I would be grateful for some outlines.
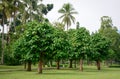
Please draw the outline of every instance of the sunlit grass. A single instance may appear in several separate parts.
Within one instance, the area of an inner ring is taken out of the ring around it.
[[[22,66],[0,66],[0,79],[120,79],[120,68],[112,68],[102,67],[102,70],[98,71],[95,66],[86,66],[85,65],[84,70],[85,71],[81,72],[77,69],[62,69],[58,70],[54,69],[45,69],[43,70],[43,74],[39,74],[37,73],[37,69],[32,70],[34,71],[29,72],[25,71]]]

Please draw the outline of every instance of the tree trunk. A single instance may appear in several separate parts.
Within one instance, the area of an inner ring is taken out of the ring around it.
[[[74,62],[74,68],[76,68],[76,59]]]
[[[26,62],[24,62],[24,69],[26,69]]]
[[[50,67],[52,67],[52,60],[48,61],[50,62]]]
[[[59,63],[60,63],[59,59],[56,63],[57,65],[57,69],[60,69]]]
[[[72,59],[68,60],[70,61],[69,66],[69,68],[72,68]]]
[[[100,61],[98,61],[100,60],[96,61],[98,71],[99,70],[101,69],[100,65]]]
[[[29,61],[28,64],[27,71],[31,71],[31,61]]]
[[[39,60],[38,69],[38,73],[41,74],[42,74],[42,59]]]
[[[80,59],[80,71],[83,71],[83,61],[84,60]]]
[[[15,25],[16,27],[16,10],[14,8],[13,20],[13,31],[16,32]],[[14,6],[16,6],[16,0],[14,3]]]
[[[1,64],[4,64],[4,15],[3,13],[2,23],[2,27],[3,25],[2,30],[2,46],[1,59]],[[3,10],[3,12],[4,12],[4,11]]]

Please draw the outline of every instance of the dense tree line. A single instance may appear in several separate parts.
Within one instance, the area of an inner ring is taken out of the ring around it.
[[[98,31],[94,33],[90,33],[85,27],[81,27],[78,21],[76,24],[76,29],[70,29],[69,27],[71,26],[72,22],[75,23],[75,17],[72,15],[77,13],[73,7],[70,3],[64,4],[63,6],[58,12],[64,14],[58,18],[63,20],[60,22],[50,23],[48,19],[44,17],[48,12],[52,10],[53,6],[53,4],[48,4],[46,5],[42,4],[42,0],[41,0],[40,5],[38,1],[40,0],[2,0],[0,4],[0,16],[1,22],[0,20],[1,25],[3,28],[2,34],[0,40],[1,38],[0,44],[1,64],[13,65],[17,65],[24,64],[26,70],[26,65],[28,71],[31,71],[31,65],[34,64],[38,64],[38,73],[42,73],[42,68],[46,63],[46,61],[52,63],[52,61],[56,62],[56,68],[60,70],[60,62],[61,60],[64,65],[64,63],[69,61],[70,62],[69,67],[72,68],[72,64],[74,60],[75,64],[75,68],[76,67],[76,63],[78,60],[80,68],[79,66],[80,71],[83,71],[83,65],[84,61],[95,61],[96,63],[97,69],[99,70],[101,69],[100,62],[105,61],[106,64],[113,61],[115,62],[119,62],[120,60],[120,52],[119,54],[120,48],[120,35],[118,32],[117,28],[113,26],[111,17],[105,16],[101,17],[101,27]],[[9,25],[9,30],[7,34],[4,34],[4,26],[5,24]]]
[[[90,35],[88,30],[87,30],[83,27],[77,28],[79,29],[73,29],[75,30],[70,29],[69,32],[57,28],[52,26],[50,23],[45,23],[31,22],[26,25],[26,26],[30,26],[29,27],[23,34],[15,43],[13,46],[14,46],[14,52],[13,50],[15,57],[18,56],[22,57],[20,59],[24,60],[24,62],[28,63],[28,70],[31,70],[31,64],[34,63],[39,63],[38,66],[38,72],[41,73],[42,73],[42,65],[45,59],[46,60],[55,60],[57,63],[57,69],[59,69],[59,64],[60,60],[70,59],[73,60],[80,60],[80,70],[83,71],[83,60],[90,58],[91,60],[95,60],[97,63],[98,69],[100,69],[100,61],[104,60],[107,55],[109,55],[108,51],[110,44],[109,40],[108,40],[99,33],[95,33],[91,35]],[[71,35],[70,31],[71,31],[73,35],[71,37],[70,33]]]

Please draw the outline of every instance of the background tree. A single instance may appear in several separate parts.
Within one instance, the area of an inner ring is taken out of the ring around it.
[[[120,36],[116,27],[114,27],[112,23],[112,19],[108,16],[104,16],[102,17],[101,18],[101,29],[100,27],[99,31],[102,35],[103,36],[110,40],[111,42],[110,50],[111,54],[109,55],[112,55],[108,57],[108,59],[112,64],[112,60],[116,61],[115,60],[119,61],[119,54],[120,48],[119,50],[120,40]],[[108,63],[108,62],[109,61],[105,62]]]
[[[80,61],[80,71],[83,71],[83,61],[87,56],[87,55],[89,52],[89,45],[90,35],[88,30],[85,29],[87,28],[81,27],[77,29],[75,35],[75,41],[74,39],[75,45],[75,50],[76,56]]]
[[[72,4],[68,3],[64,4],[63,6],[58,12],[62,14],[63,15],[58,18],[61,19],[62,19],[62,23],[66,25],[67,27],[67,31],[70,26],[71,26],[72,22],[75,23],[75,16],[74,18],[73,14],[77,14],[77,13],[73,7]]]
[[[101,29],[100,27],[101,31],[105,29],[110,28],[113,26],[111,17],[107,16],[103,16],[102,18],[101,16]]]
[[[59,22],[54,22],[53,25],[59,29],[65,30],[64,29],[64,27],[65,25]]]
[[[68,54],[69,52],[68,57],[69,55],[68,59],[70,60],[69,67],[70,68],[72,68],[72,63],[74,59],[76,63],[76,58],[77,60],[75,53],[75,37],[76,29],[69,29],[67,33],[68,33],[68,37],[69,47]]]
[[[19,38],[13,45],[13,56],[15,57],[19,57],[16,59],[19,59],[19,61],[23,62],[25,65],[24,69],[25,68],[26,70],[26,64],[28,64],[27,67],[28,65],[27,70],[27,71],[31,71],[31,64],[36,62],[34,57],[35,56],[31,54],[32,51],[27,49],[29,48],[25,46],[29,46],[27,44],[27,42],[24,38],[23,36]]]
[[[96,61],[97,69],[100,70],[101,69],[100,64],[101,61],[106,59],[106,58],[109,54],[108,50],[109,50],[110,45],[110,41],[104,37],[99,33],[96,33],[92,34],[91,38],[91,42],[90,47],[91,45],[91,52],[89,56],[91,59]]]
[[[25,23],[25,19],[26,21],[31,21],[35,20],[39,22],[46,20],[44,19],[44,15],[47,15],[48,12],[52,10],[53,6],[53,4],[48,4],[46,5],[42,4],[42,1],[39,5],[38,2],[39,4],[39,0],[23,0],[23,2],[26,6],[27,10],[25,10],[24,15],[25,17],[26,15],[29,16],[25,18],[23,17],[22,17]],[[27,18],[28,19],[26,19],[26,18]]]
[[[54,35],[53,44],[53,51],[54,55],[53,56],[55,60],[56,62],[57,60],[57,69],[61,68],[59,66],[59,64],[61,59],[66,59],[68,56],[68,52],[67,54],[69,46],[69,45],[67,37],[67,33],[62,29],[58,28],[57,27],[54,33],[55,37]]]
[[[80,27],[80,23],[78,22],[76,22],[76,29],[79,29]]]
[[[1,20],[2,32],[2,49],[1,60],[1,64],[4,64],[4,44],[5,46],[4,41],[4,26],[6,23],[8,18],[10,18],[11,10],[9,1],[5,0],[2,0],[0,4],[0,11],[1,17],[0,18],[2,21]]]

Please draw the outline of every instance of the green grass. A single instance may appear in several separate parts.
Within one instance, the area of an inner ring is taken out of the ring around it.
[[[84,70],[85,71],[81,72],[77,69],[63,69],[59,70],[53,69],[45,69],[43,70],[43,74],[38,74],[36,69],[32,70],[34,71],[29,72],[25,71],[22,66],[0,66],[0,79],[120,79],[120,68],[112,68],[102,67],[102,70],[99,71],[95,69],[97,68],[93,66],[89,66],[91,67],[86,66],[85,65]]]

